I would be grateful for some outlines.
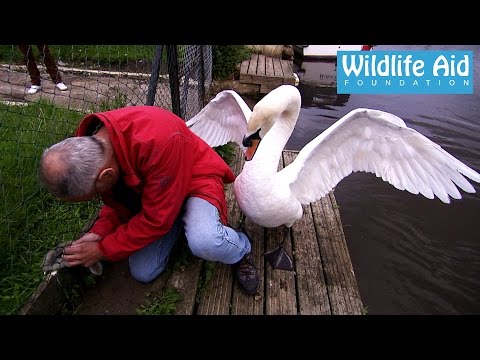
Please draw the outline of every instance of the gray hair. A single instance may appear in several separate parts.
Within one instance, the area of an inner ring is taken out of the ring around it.
[[[44,150],[41,158],[39,170],[39,181],[42,186],[53,195],[60,198],[65,198],[83,196],[93,192],[95,187],[95,182],[101,167],[105,162],[105,147],[102,141],[92,136],[81,136],[68,138]],[[53,166],[56,170],[51,170]]]

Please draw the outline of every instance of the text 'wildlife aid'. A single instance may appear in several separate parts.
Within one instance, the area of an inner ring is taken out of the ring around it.
[[[342,94],[473,94],[473,51],[374,51],[369,52],[355,51],[337,51],[337,93]]]

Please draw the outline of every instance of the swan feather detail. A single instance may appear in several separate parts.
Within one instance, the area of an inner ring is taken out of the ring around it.
[[[236,142],[244,152],[246,148],[241,144],[247,128],[247,122],[250,117],[252,112],[243,99],[234,90],[225,90],[220,92],[196,115],[186,122],[186,125],[212,147],[223,145],[229,142]]]

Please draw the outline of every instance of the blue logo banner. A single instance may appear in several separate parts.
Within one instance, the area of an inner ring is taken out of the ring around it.
[[[441,51],[437,50],[407,51],[337,51],[337,94],[473,94],[473,51]]]

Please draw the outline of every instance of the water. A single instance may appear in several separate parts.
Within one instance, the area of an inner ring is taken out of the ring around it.
[[[371,174],[355,173],[340,182],[335,190],[348,246],[363,302],[370,314],[480,314],[480,185],[472,183],[477,192],[473,194],[462,193],[463,199],[446,204],[437,199],[431,200],[399,190]],[[475,170],[480,171],[480,46],[455,45],[449,46],[378,45],[374,48],[380,50],[429,49],[474,50],[474,95],[336,95],[335,89],[322,88],[316,85],[332,81],[332,64],[323,63],[311,64],[298,74],[303,78],[299,86],[303,103],[296,127],[287,145],[287,149],[298,150],[342,116],[355,108],[364,107],[379,109],[393,113],[402,118],[407,124],[441,146],[447,151]]]

